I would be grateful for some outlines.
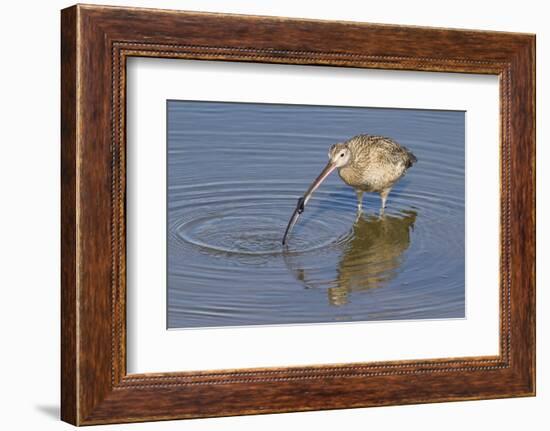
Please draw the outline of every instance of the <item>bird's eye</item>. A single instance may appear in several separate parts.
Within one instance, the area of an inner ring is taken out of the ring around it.
[[[341,153],[340,157],[344,157],[344,153]]]

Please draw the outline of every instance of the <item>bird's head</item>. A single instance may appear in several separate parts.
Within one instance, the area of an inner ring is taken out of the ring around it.
[[[328,153],[329,161],[331,164],[337,168],[341,168],[347,165],[351,159],[351,152],[347,145],[343,143],[338,143],[331,146]]]

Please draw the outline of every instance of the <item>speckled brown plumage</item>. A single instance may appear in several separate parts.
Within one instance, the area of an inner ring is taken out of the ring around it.
[[[330,150],[330,154],[336,153],[343,147],[348,148],[351,152],[350,162],[338,170],[340,176],[345,183],[361,191],[382,193],[396,183],[417,160],[413,152],[387,137],[363,134],[354,137],[343,143],[333,145]]]
[[[333,160],[338,158],[338,154],[346,149],[350,152],[349,160],[346,164],[338,168],[339,175],[345,183],[356,189],[358,202],[358,210],[362,211],[362,200],[363,192],[375,192],[380,194],[382,200],[381,213],[385,209],[387,197],[395,183],[404,176],[407,170],[417,162],[417,158],[410,150],[388,137],[364,134],[360,134],[342,143],[334,144],[329,151],[329,159]]]

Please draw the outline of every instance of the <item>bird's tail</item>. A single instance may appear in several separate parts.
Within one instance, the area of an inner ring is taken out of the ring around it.
[[[418,161],[417,157],[409,150],[407,150],[408,159],[407,162],[407,168],[409,168]]]

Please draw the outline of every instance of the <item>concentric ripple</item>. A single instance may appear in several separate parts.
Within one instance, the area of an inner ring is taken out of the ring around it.
[[[241,216],[223,216],[200,218],[176,226],[176,233],[181,239],[199,247],[208,248],[218,251],[229,253],[237,253],[257,255],[270,254],[282,254],[281,240],[280,221],[271,216],[253,216],[249,215]],[[306,229],[298,236],[294,238],[294,246],[301,252],[311,251],[329,244],[333,240],[332,233],[326,223],[316,221],[307,225]]]
[[[464,317],[464,130],[463,113],[452,112],[314,107],[299,106],[181,102],[170,102],[168,129],[168,322],[170,328],[374,320]],[[281,246],[282,236],[297,199],[307,188],[326,161],[326,151],[330,145],[361,131],[371,130],[391,136],[414,151],[419,161],[391,192],[386,213],[382,218],[378,214],[380,202],[378,195],[365,195],[363,216],[356,218],[356,199],[354,191],[333,174],[315,193],[291,234],[288,249]]]

